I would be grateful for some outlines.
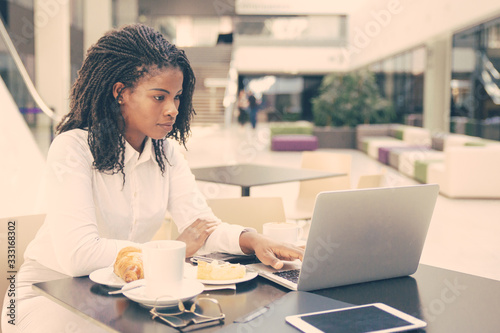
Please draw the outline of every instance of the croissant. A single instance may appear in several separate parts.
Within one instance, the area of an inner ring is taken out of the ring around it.
[[[144,272],[142,254],[142,250],[138,248],[130,246],[131,247],[126,247],[120,250],[117,256],[116,260],[114,264],[114,273],[128,283],[136,280],[144,278]]]

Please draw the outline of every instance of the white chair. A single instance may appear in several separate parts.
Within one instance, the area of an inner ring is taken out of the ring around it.
[[[175,239],[178,235],[177,229],[174,222],[173,221],[169,216],[166,216],[162,224],[156,233],[151,240],[153,241],[156,240]],[[175,234],[172,233],[175,231]]]
[[[315,199],[318,193],[323,191],[346,190],[351,188],[351,183],[350,178],[352,158],[350,154],[337,153],[317,151],[311,152],[302,152],[302,159],[301,166],[302,168],[326,171],[337,173],[345,173],[345,176],[340,176],[315,180],[301,181],[299,187],[299,193],[292,210],[287,211],[287,218],[297,220],[307,220],[311,219]]]
[[[361,175],[358,180],[357,186],[356,187],[357,189],[372,188],[381,187],[384,177],[384,173],[379,173],[381,174],[375,174]]]
[[[0,242],[1,246],[0,253],[0,266],[6,274],[8,270],[17,272],[24,261],[24,253],[27,246],[35,236],[45,219],[45,214],[39,214],[35,215],[20,216],[9,218],[0,218]],[[0,280],[0,294],[2,298],[10,283],[4,276]],[[14,252],[8,250],[15,244],[15,248]],[[14,266],[10,268],[10,264],[14,264]],[[14,255],[15,257],[9,257],[9,255]],[[8,261],[9,260],[14,260],[14,262]]]
[[[444,161],[430,164],[427,170],[427,183],[435,183],[439,184],[441,194],[450,198],[460,198],[469,199],[473,198],[490,199],[500,199],[500,172],[498,168],[500,164],[500,145],[494,144],[495,145],[452,147],[448,148],[444,153]]]
[[[262,224],[269,222],[286,222],[286,218],[282,198],[278,197],[238,197],[236,198],[218,198],[208,199],[207,202],[214,214],[224,222],[241,225],[246,227],[250,227],[255,229],[262,234]]]
[[[234,198],[217,198],[207,199],[207,203],[215,215],[224,222],[240,225],[253,228],[262,234],[262,224],[269,222],[286,222],[285,212],[283,204],[282,198],[278,197],[238,197]],[[175,239],[179,235],[177,227],[174,222],[171,220],[165,222],[153,239]]]

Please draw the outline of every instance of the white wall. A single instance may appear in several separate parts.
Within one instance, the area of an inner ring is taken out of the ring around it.
[[[345,53],[350,59],[351,67],[355,68],[420,45],[425,45],[428,41],[452,34],[457,31],[500,15],[500,1],[496,0],[371,0],[365,2],[352,12],[349,18],[349,47]]]
[[[424,78],[424,89],[423,94],[424,98],[423,105],[423,127],[435,131],[449,131],[450,118],[451,78],[452,40],[451,34],[438,39],[434,39],[427,42],[426,63]]]
[[[331,0],[309,0],[307,1],[301,0],[235,0],[235,12],[240,15],[281,15],[288,14],[292,15],[297,14],[301,15],[302,14],[323,15],[328,14],[345,14],[351,11],[366,0],[333,1]]]
[[[40,95],[49,107],[53,108],[58,115],[62,117],[69,111],[69,100],[71,73],[70,56],[70,1],[52,0],[34,0],[35,49],[35,65],[36,87]]]
[[[84,11],[83,15],[84,23],[84,55],[90,46],[97,42],[98,39],[104,35],[104,33],[112,28],[112,0],[86,0],[84,3]]]
[[[333,47],[280,47],[264,46],[260,47],[254,46],[241,46],[234,49],[233,54],[233,62],[234,66],[239,73],[259,73],[314,74],[323,74],[338,71],[343,71],[347,70],[347,63],[340,49]]]
[[[117,22],[113,22],[119,27],[123,25],[137,22],[139,17],[139,9],[138,0],[120,0],[115,2],[113,6],[113,10],[115,11],[115,15],[118,20]]]
[[[2,79],[0,77],[0,99],[1,103],[0,118],[0,154],[1,158],[0,169],[0,217],[9,217],[34,213],[38,191],[45,163],[45,159],[42,155],[37,145],[33,136]]]
[[[494,0],[365,0],[349,5],[348,32],[349,47],[340,49],[325,47],[270,47],[242,46],[236,45],[234,55],[235,65],[238,71],[245,73],[257,72],[318,73],[324,73],[354,69],[359,67],[418,46],[424,45],[443,38],[448,38],[455,32],[500,15],[500,1]],[[255,10],[254,5],[263,3],[263,0],[242,0],[240,4],[251,5]],[[257,9],[264,11],[269,11],[275,7],[263,5]]]

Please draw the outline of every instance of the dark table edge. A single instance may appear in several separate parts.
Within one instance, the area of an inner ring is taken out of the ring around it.
[[[218,181],[211,180],[197,179],[195,175],[195,180],[198,181],[214,183],[237,186],[250,189],[251,187],[258,186],[272,185],[286,183],[321,179],[325,178],[338,177],[349,175],[347,173],[343,173],[333,172],[311,169],[306,169],[310,171],[314,171],[320,173],[325,173],[322,175],[302,179],[292,180],[284,180],[280,181],[264,182],[249,184],[236,184],[218,180]],[[249,165],[260,166],[268,168],[284,169],[297,170],[301,170],[301,168],[282,167],[278,166],[270,165],[264,165],[245,163],[235,165],[233,166]],[[201,167],[191,168],[192,172],[197,170],[214,168],[218,168],[231,167],[232,165],[220,165],[216,166]]]
[[[89,316],[79,311],[75,311],[75,309],[64,302],[52,296],[36,286],[34,283],[32,287],[37,293],[53,301],[79,316],[108,331],[111,332],[121,333]],[[417,271],[412,274],[407,276],[414,277],[417,275],[421,267],[426,268],[436,269],[443,270],[456,273],[461,275],[465,275],[471,277],[489,280],[497,282],[500,282],[500,281],[490,278],[472,274],[450,269],[427,264],[422,264],[422,263],[418,265]],[[315,291],[309,291],[315,294],[322,295],[321,291],[326,289],[323,289]],[[277,288],[290,292],[290,290],[284,288],[278,285],[273,285]]]
[[[120,332],[103,323],[84,313],[74,308],[66,303],[51,295],[45,292],[44,290],[33,284],[32,289],[41,295],[56,303],[60,305],[64,308],[90,322],[97,326],[102,328],[109,332],[120,333]]]

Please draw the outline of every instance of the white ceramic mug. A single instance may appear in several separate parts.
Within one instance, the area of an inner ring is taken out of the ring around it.
[[[184,273],[184,266],[186,249],[186,245],[184,242],[172,240],[159,240],[146,243],[142,245],[144,266],[144,276],[146,283],[146,296],[155,299],[159,297],[169,295],[173,297],[180,289],[182,284]]]
[[[295,243],[301,239],[303,235],[303,229],[298,224],[292,223],[285,223],[272,222],[263,224],[263,235],[264,235],[276,240],[289,243]]]

